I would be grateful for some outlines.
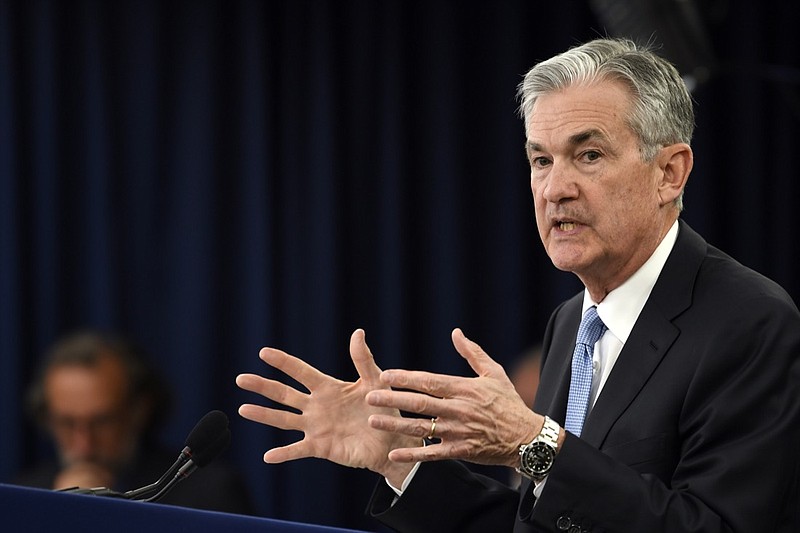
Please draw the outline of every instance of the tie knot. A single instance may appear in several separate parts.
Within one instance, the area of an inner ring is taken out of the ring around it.
[[[598,314],[595,305],[586,310],[583,317],[578,330],[577,342],[585,345],[592,346],[597,342],[607,328]]]

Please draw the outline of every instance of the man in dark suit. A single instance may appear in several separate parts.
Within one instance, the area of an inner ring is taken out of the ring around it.
[[[27,399],[30,413],[37,423],[53,439],[56,455],[52,460],[44,460],[24,470],[13,480],[15,484],[52,489],[107,487],[121,493],[155,483],[177,459],[180,449],[168,449],[158,443],[156,433],[160,417],[166,410],[169,396],[158,375],[134,346],[122,338],[93,331],[84,331],[68,335],[56,342],[44,359],[39,374],[32,384]],[[242,476],[231,466],[218,460],[196,471],[166,494],[159,502],[209,510],[253,515],[254,508]]]
[[[263,348],[260,358],[306,385],[311,395],[248,373],[237,378],[238,385],[299,410],[300,414],[246,404],[239,409],[242,416],[274,427],[304,431],[303,441],[267,451],[264,461],[279,462],[313,456],[378,472],[386,478],[376,488],[368,512],[398,531],[741,532],[800,532],[798,478],[800,424],[800,314],[789,296],[776,284],[713,248],[679,218],[685,185],[694,162],[690,144],[694,123],[691,98],[675,67],[648,50],[626,40],[598,39],[534,66],[519,87],[539,235],[555,267],[577,274],[586,289],[555,309],[544,335],[541,379],[533,412],[520,399],[503,369],[458,329],[453,332],[454,347],[476,372],[474,379],[402,370],[379,371],[359,329],[351,339],[351,355],[361,378],[356,383],[339,382],[280,350]],[[462,461],[515,467],[526,477],[518,492],[470,472]],[[401,417],[401,410],[422,414],[430,418]]]

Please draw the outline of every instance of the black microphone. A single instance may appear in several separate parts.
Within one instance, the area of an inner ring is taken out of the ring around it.
[[[152,502],[161,498],[179,482],[191,475],[198,467],[202,467],[209,463],[229,446],[231,438],[231,434],[229,429],[226,427],[208,447],[199,450],[192,455],[190,459],[177,470],[174,475],[158,492],[151,496],[143,499],[143,501]]]
[[[134,500],[153,501],[162,497],[176,484],[190,475],[196,468],[204,466],[209,463],[229,445],[231,436],[228,427],[228,417],[221,411],[215,410],[206,414],[195,426],[186,439],[185,446],[172,466],[155,483],[123,493],[119,493],[105,487],[87,488],[74,487],[60,490],[64,492],[122,498]]]
[[[228,427],[228,417],[221,411],[215,410],[206,414],[195,426],[185,441],[185,446],[176,461],[161,477],[158,481],[150,485],[124,493],[123,497],[134,500],[154,501],[162,497],[176,484],[190,475],[198,467],[205,466],[227,447],[230,441],[230,431]]]

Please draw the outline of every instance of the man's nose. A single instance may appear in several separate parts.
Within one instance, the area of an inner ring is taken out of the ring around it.
[[[94,432],[90,425],[86,424],[76,424],[73,428],[69,443],[70,449],[70,454],[76,459],[88,459],[93,456],[95,448],[95,439]]]
[[[548,202],[555,203],[559,203],[567,199],[575,199],[578,195],[578,189],[573,170],[567,162],[559,162],[555,161],[552,165],[546,177],[543,192],[543,196]]]

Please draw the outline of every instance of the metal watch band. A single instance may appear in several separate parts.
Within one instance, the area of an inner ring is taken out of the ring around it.
[[[535,439],[551,446],[557,450],[558,438],[560,431],[560,426],[553,420],[547,416],[545,416],[543,428]]]

